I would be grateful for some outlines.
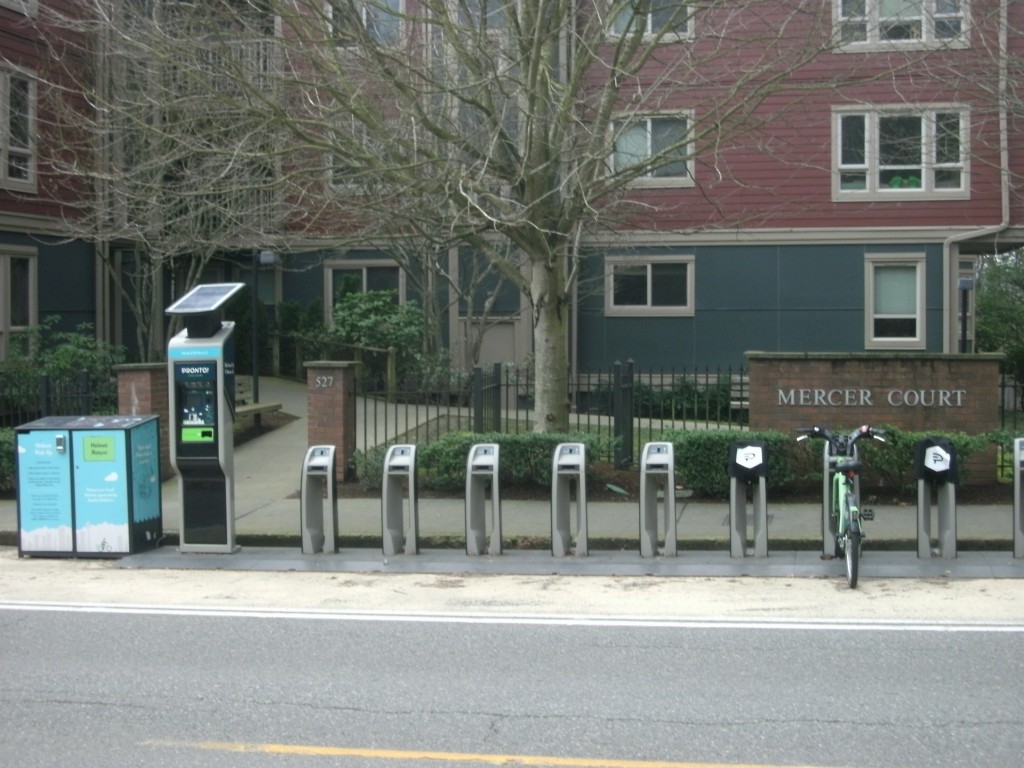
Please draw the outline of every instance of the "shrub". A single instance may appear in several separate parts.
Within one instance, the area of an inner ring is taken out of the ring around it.
[[[55,378],[71,377],[86,369],[94,382],[110,380],[112,368],[126,360],[126,353],[124,347],[97,340],[91,323],[80,323],[73,332],[55,330],[60,318],[51,315],[32,331],[35,338],[31,347],[36,351],[32,358],[38,368],[43,372]]]
[[[13,491],[15,484],[15,433],[13,429],[7,428],[0,428],[0,492],[8,492]]]
[[[447,434],[438,441],[418,446],[416,457],[419,488],[441,491],[462,493],[465,489],[467,460],[470,448],[477,443],[497,443],[500,447],[499,483],[504,486],[538,485],[550,486],[553,455],[558,444],[565,442],[582,442],[586,445],[588,465],[609,449],[607,439],[585,434],[533,433],[503,434],[481,434],[461,432]],[[388,448],[379,446],[357,455],[355,460],[357,474],[361,483],[368,488],[380,488],[383,484],[383,464]]]
[[[33,411],[38,403],[40,374],[45,374],[54,380],[71,380],[84,371],[89,375],[94,413],[116,412],[117,396],[116,380],[112,368],[127,359],[124,347],[96,339],[90,323],[79,324],[74,331],[57,331],[58,317],[50,315],[39,325],[18,336],[0,370],[0,387],[7,406],[16,410]],[[51,401],[51,407],[61,408]]]
[[[917,485],[915,458],[917,444],[925,438],[938,437],[948,439],[955,450],[961,483],[967,478],[966,462],[975,452],[982,450],[993,442],[994,436],[990,434],[971,435],[961,432],[946,433],[942,432],[919,432],[905,431],[893,426],[886,425],[880,428],[885,431],[885,444],[870,440],[858,441],[857,446],[865,465],[865,473],[870,479],[875,480],[883,487],[899,492],[911,490]]]
[[[819,441],[796,441],[796,435],[777,431],[741,432],[734,430],[666,430],[654,439],[673,443],[677,479],[700,498],[728,499],[730,487],[728,468],[731,444],[735,441],[760,441],[765,444],[766,482],[769,493],[785,492],[799,485],[821,485],[823,469],[823,444]],[[550,486],[552,457],[557,444],[564,442],[585,442],[590,465],[598,456],[610,454],[611,440],[590,435],[529,433],[515,434],[479,434],[462,432],[448,434],[437,441],[419,446],[417,452],[418,479],[421,488],[461,494],[465,488],[467,455],[472,444],[493,441],[501,446],[500,483],[505,486]],[[945,437],[954,445],[964,480],[964,464],[972,454],[994,441],[992,435],[969,436],[963,433],[939,433],[905,432],[893,427],[885,427],[887,444],[864,440],[857,445],[865,464],[865,482],[878,484],[894,491],[911,490],[916,481],[914,462],[917,443],[927,437]],[[364,486],[377,489],[383,485],[383,464],[387,447],[376,447],[355,457],[357,476]]]
[[[730,481],[728,473],[729,449],[733,441],[744,440],[761,441],[765,443],[765,458],[767,465],[766,483],[769,490],[775,491],[786,488],[798,480],[805,463],[802,458],[793,437],[777,431],[755,432],[738,432],[734,430],[694,430],[682,431],[671,430],[663,432],[661,438],[674,444],[676,472],[686,487],[700,497],[713,498],[728,498]]]

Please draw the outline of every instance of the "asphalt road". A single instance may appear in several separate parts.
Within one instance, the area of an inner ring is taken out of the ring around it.
[[[0,730],[4,735],[4,761],[22,768],[71,765],[204,766],[420,766],[509,764],[632,767],[711,765],[879,766],[1014,766],[1024,752],[1024,715],[1019,704],[1024,667],[1024,625],[1016,622],[703,618],[566,614],[529,615],[488,611],[435,612],[294,610],[23,601],[0,603]]]

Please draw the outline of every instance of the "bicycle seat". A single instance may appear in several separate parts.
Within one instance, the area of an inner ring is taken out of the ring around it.
[[[862,463],[860,460],[852,459],[845,459],[836,464],[835,471],[846,473],[851,472],[855,473],[860,471],[862,467]]]

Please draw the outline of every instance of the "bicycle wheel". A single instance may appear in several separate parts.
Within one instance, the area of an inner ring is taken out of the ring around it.
[[[859,527],[855,520],[851,522],[846,531],[844,548],[848,584],[851,589],[857,586],[859,574],[859,560],[861,539]]]

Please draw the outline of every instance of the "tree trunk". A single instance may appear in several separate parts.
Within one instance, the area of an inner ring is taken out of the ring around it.
[[[564,432],[568,430],[568,356],[567,307],[561,300],[563,281],[557,268],[553,269],[544,263],[534,264],[531,280],[531,295],[533,307],[533,330],[535,373],[535,404],[533,428],[535,432]]]

